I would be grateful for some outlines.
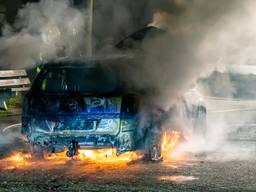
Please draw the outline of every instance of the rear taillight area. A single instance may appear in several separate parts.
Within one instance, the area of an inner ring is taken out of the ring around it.
[[[121,113],[121,119],[130,119],[135,117],[139,112],[140,104],[140,100],[138,95],[133,94],[129,94],[125,96],[124,96],[122,100]]]
[[[140,106],[140,101],[139,96],[133,94],[129,94],[129,95],[124,96],[122,100],[121,113],[121,131],[123,132],[127,132],[135,130],[138,125],[137,126],[138,122],[137,120]]]

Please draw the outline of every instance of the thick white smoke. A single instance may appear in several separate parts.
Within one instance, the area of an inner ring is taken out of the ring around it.
[[[167,29],[174,40],[171,41],[173,48],[166,51],[167,59],[163,69],[159,74],[155,69],[160,78],[155,79],[156,81],[165,79],[161,84],[165,87],[171,97],[166,99],[171,100],[183,92],[200,77],[207,77],[214,70],[218,70],[223,71],[235,65],[255,65],[256,40],[255,29],[256,15],[254,9],[256,2],[252,0],[236,1],[222,0],[212,1],[196,0],[192,1],[178,0],[174,0],[169,3],[170,7],[166,6],[155,13],[153,22],[150,25],[156,26]],[[183,150],[188,151],[197,151],[197,152],[222,149],[230,131],[236,131],[233,126],[239,118],[241,124],[240,128],[244,126],[248,119],[255,121],[254,113],[247,112],[244,116],[243,106],[239,108],[236,112],[224,112],[224,109],[229,104],[228,109],[232,109],[235,106],[223,101],[223,106],[219,105],[213,114],[209,107],[208,116],[208,129],[205,140],[196,135],[191,135],[188,144],[184,146]],[[215,88],[224,95],[232,96],[235,90],[228,77],[215,82]],[[239,152],[233,149],[239,149],[228,145],[227,149],[232,149],[232,157],[239,157]],[[216,106],[216,101],[210,101],[207,106]],[[163,72],[169,73],[169,80],[164,78]],[[167,0],[164,5],[168,5]],[[217,113],[216,110],[223,112]],[[157,44],[153,44],[153,48]],[[164,1],[159,1],[163,4]]]
[[[37,64],[43,60],[49,60],[57,57],[66,56],[72,57],[73,56],[78,56],[85,52],[86,40],[85,32],[86,30],[85,23],[86,25],[86,12],[73,8],[68,0],[42,0],[38,3],[30,3],[25,5],[25,7],[19,10],[16,20],[13,26],[6,25],[3,30],[3,37],[0,38],[0,65],[3,67],[15,67],[17,68],[30,67],[34,64]]]

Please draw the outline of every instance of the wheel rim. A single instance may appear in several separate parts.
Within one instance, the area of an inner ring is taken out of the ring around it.
[[[153,146],[151,152],[151,160],[153,161],[157,161],[161,159],[161,153],[159,149],[159,147],[155,146]]]

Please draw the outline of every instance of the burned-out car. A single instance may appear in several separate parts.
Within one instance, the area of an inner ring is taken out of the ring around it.
[[[139,149],[140,148],[145,148],[145,143],[149,143],[147,137],[149,129],[138,130],[138,115],[143,99],[143,95],[137,92],[129,92],[119,76],[120,73],[107,64],[94,61],[85,63],[77,62],[66,62],[50,63],[45,65],[35,79],[30,91],[24,98],[22,121],[22,133],[26,136],[33,147],[33,153],[39,156],[45,151],[53,153],[62,151],[68,147],[67,156],[71,157],[77,154],[79,148],[91,149],[112,148],[116,148],[118,154]],[[156,160],[160,158],[160,146],[152,144],[151,149],[147,150],[152,160]]]
[[[128,151],[133,151],[141,149],[145,151],[145,158],[155,161],[161,160],[161,126],[163,119],[168,119],[168,113],[155,107],[146,104],[148,92],[129,88],[122,80],[122,72],[104,61],[71,62],[65,61],[66,62],[49,63],[43,66],[40,72],[36,77],[32,85],[30,92],[25,95],[23,106],[22,121],[22,133],[26,136],[32,147],[33,154],[38,157],[42,156],[44,151],[51,153],[61,152],[68,148],[66,155],[70,157],[77,155],[79,149],[91,149],[116,148],[117,153],[121,154]]]

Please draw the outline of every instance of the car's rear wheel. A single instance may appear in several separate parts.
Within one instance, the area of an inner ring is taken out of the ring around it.
[[[161,152],[161,146],[157,145],[153,145],[152,147],[151,145],[150,154],[149,152],[150,158],[150,160],[154,162],[158,162],[162,161],[163,158]]]
[[[154,134],[150,132],[149,132],[146,134],[145,145],[144,160],[154,162],[159,162],[163,160],[161,148],[160,138],[157,137],[159,137],[158,134]]]

